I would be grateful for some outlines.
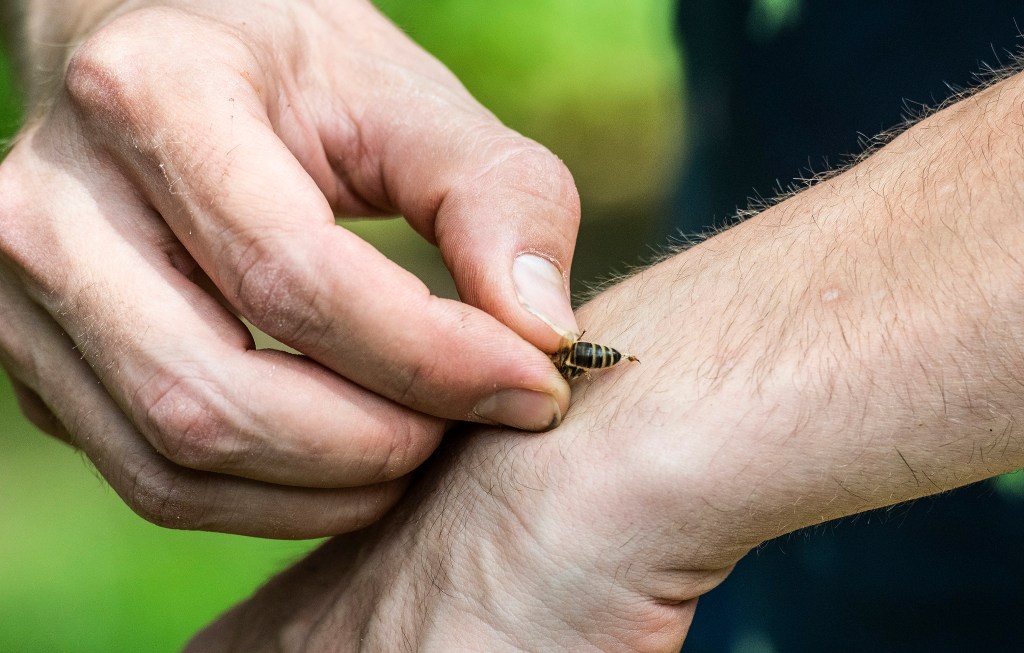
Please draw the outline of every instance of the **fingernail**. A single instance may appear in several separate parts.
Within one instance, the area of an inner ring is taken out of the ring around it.
[[[545,393],[521,389],[504,389],[481,401],[474,409],[474,414],[485,420],[529,431],[544,431],[559,425],[561,418],[560,408],[553,397]]]
[[[522,254],[515,261],[513,267],[513,277],[519,301],[524,307],[562,335],[565,331],[572,334],[579,332],[560,270],[550,261],[540,256],[532,254]]]

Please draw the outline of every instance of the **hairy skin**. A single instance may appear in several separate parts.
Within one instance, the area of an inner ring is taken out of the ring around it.
[[[53,2],[38,0],[5,6],[20,12],[23,71],[30,101],[27,121],[0,169],[0,363],[13,379],[23,410],[40,428],[80,448],[134,510],[161,525],[280,537],[318,537],[362,527],[394,505],[412,471],[431,454],[450,420],[467,420],[537,431],[559,423],[570,391],[545,354],[560,344],[544,320],[576,330],[566,287],[580,211],[575,187],[564,165],[545,148],[505,128],[472,98],[449,71],[405,36],[366,0],[311,1],[273,0],[145,0]],[[441,250],[464,302],[434,298],[421,282],[335,222],[335,215],[399,215]],[[305,355],[257,350],[241,317]]]
[[[596,340],[629,349],[644,364],[617,367],[574,386],[572,409],[559,429],[526,439],[494,429],[459,438],[440,452],[401,507],[372,529],[333,540],[198,635],[188,650],[383,651],[675,651],[683,642],[699,596],[722,581],[740,556],[767,539],[813,524],[951,488],[1022,467],[1023,277],[1024,225],[1024,78],[1017,74],[916,124],[863,162],[611,288],[580,310],[579,321]]]

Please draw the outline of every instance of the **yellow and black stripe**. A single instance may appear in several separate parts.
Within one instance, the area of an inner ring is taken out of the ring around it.
[[[581,341],[577,341],[572,348],[566,364],[576,367],[588,369],[602,369],[610,367],[618,363],[622,358],[622,354],[613,348],[599,344]]]
[[[639,362],[634,356],[626,355],[611,347],[584,341],[577,340],[570,342],[566,342],[564,347],[551,357],[553,361],[564,378],[570,381],[592,369],[605,369],[615,365],[624,359]]]

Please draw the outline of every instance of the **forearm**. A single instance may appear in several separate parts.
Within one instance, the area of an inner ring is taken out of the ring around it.
[[[1021,443],[1022,391],[1022,230],[1024,161],[1020,155],[1023,79],[1017,75],[921,122],[857,166],[642,274],[601,299],[603,306],[580,317],[581,324],[620,319],[629,325],[621,337],[644,362],[644,376],[655,383],[633,383],[640,406],[633,411],[652,451],[675,453],[663,483],[695,483],[714,508],[705,514],[729,540],[750,545],[798,527],[962,485],[1024,465]],[[652,373],[650,361],[663,366]]]

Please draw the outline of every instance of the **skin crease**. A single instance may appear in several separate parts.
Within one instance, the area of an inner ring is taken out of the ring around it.
[[[7,2],[21,12],[20,49],[29,101],[28,118],[0,169],[0,364],[9,372],[26,414],[41,428],[81,449],[133,509],[160,525],[280,537],[319,537],[365,526],[394,504],[415,468],[434,450],[450,420],[467,420],[541,430],[559,422],[570,392],[548,358],[560,340],[519,298],[540,293],[550,319],[575,330],[566,287],[579,215],[578,196],[566,167],[543,147],[503,127],[442,65],[409,40],[366,1],[158,2]],[[335,215],[398,215],[441,250],[464,302],[433,298],[422,283],[336,223]],[[239,315],[306,356],[258,351]],[[521,254],[534,254],[551,273],[524,289],[514,275]]]
[[[370,529],[332,540],[202,632],[187,650],[420,651],[676,651],[684,640],[698,597],[722,581],[736,561],[760,542],[800,528],[980,480],[1024,465],[1022,442],[1022,252],[1024,77],[1016,74],[925,119],[855,166],[601,293],[578,313],[590,337],[634,352],[644,364],[620,366],[574,384],[572,406],[559,429],[526,438],[494,429],[450,438],[396,510]]]

